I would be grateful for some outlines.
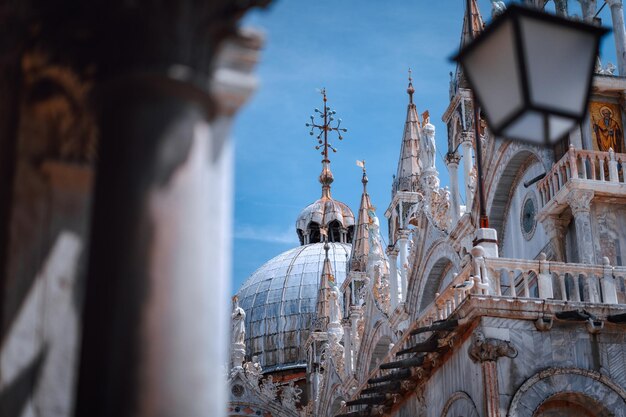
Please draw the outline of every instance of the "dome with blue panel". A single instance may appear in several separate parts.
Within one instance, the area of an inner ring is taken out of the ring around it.
[[[332,177],[328,163],[324,162],[320,181],[322,185],[322,197],[301,211],[295,225],[302,245],[276,256],[257,269],[240,288],[237,294],[240,306],[246,311],[246,349],[249,357],[257,356],[265,373],[306,368],[306,360],[304,348],[315,319],[317,298],[325,257],[324,245],[320,230],[326,230],[330,247],[328,253],[337,286],[341,286],[346,276],[355,222],[354,214],[347,205],[333,199],[329,191]]]

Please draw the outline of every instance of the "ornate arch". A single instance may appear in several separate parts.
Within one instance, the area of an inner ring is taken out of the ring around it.
[[[457,391],[450,397],[444,406],[441,413],[441,417],[454,417],[458,416],[469,417],[480,417],[480,416],[472,399],[466,392],[461,391]]]
[[[407,310],[411,312],[415,315],[419,314],[425,300],[430,298],[429,304],[434,298],[435,294],[439,288],[441,278],[441,271],[437,274],[437,268],[446,265],[441,265],[441,262],[450,263],[455,271],[459,271],[460,260],[458,254],[446,239],[440,239],[431,246],[422,263],[423,267],[417,269],[416,273],[410,283],[407,299]],[[434,271],[438,276],[431,277]]]
[[[369,368],[372,356],[377,345],[383,337],[388,337],[390,343],[394,343],[396,339],[389,326],[384,320],[379,320],[372,328],[371,332],[365,336],[361,344],[360,352],[358,352],[357,362],[358,376],[357,380],[362,380],[369,374],[370,370]]]
[[[498,238],[501,239],[504,235],[505,222],[509,208],[511,193],[529,162],[533,160],[542,164],[547,173],[550,169],[550,161],[545,152],[533,147],[515,142],[511,142],[503,144],[498,156],[492,165],[495,168],[489,171],[486,178],[492,178],[491,182],[485,184],[486,200],[487,211],[489,215],[490,227],[496,230]],[[474,210],[474,216],[477,225],[478,210]]]
[[[567,393],[580,394],[603,405],[615,417],[626,417],[626,391],[607,377],[597,372],[576,368],[549,368],[534,375],[524,382],[516,392],[511,402],[507,417],[532,417],[537,409],[545,402],[558,394]]]

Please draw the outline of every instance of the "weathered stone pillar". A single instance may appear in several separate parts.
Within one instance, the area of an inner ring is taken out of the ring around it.
[[[460,216],[460,200],[458,178],[458,167],[460,160],[460,156],[456,153],[448,153],[446,156],[446,163],[449,171],[450,183],[451,196],[452,212],[452,225],[456,224]]]
[[[128,10],[129,20],[121,23],[119,45],[122,51],[108,50],[116,59],[107,67],[96,91],[101,141],[95,192],[78,395],[75,415],[97,417],[224,416],[227,396],[223,367],[227,362],[231,247],[232,145],[228,136],[233,113],[251,92],[250,71],[260,44],[257,36],[233,36],[236,19],[251,3],[181,1],[166,10]],[[142,45],[135,55],[129,48]],[[139,12],[145,19],[131,20]],[[229,43],[223,44],[223,37],[230,34]],[[135,7],[126,2],[117,8]],[[215,56],[220,45],[220,60]]]
[[[588,23],[592,23],[593,22],[593,18],[595,15],[597,7],[597,0],[582,0],[581,2],[581,6],[583,18],[584,21]]]
[[[567,226],[564,220],[557,215],[550,215],[542,219],[542,224],[550,241],[553,251],[554,249],[555,260],[561,262],[566,262],[565,249],[565,235]]]
[[[616,279],[613,274],[613,268],[610,264],[608,257],[603,257],[603,275],[601,278],[602,298],[603,296],[602,302],[608,304],[618,304],[617,289],[617,284]]]
[[[400,230],[398,233],[398,242],[400,258],[400,266],[401,288],[401,301],[405,302],[407,298],[408,276],[408,246],[409,232],[406,230]]]
[[[567,201],[571,208],[575,224],[577,248],[578,248],[579,262],[587,264],[595,264],[595,257],[592,230],[591,229],[590,208],[594,193],[593,191],[581,190],[574,190],[567,196]]]
[[[468,354],[473,361],[480,364],[483,377],[483,385],[485,405],[484,417],[500,417],[499,406],[500,397],[497,367],[497,360],[501,357],[515,358],[518,353],[516,348],[508,341],[495,338],[489,338],[484,335],[482,331],[478,329],[474,333],[472,337],[472,343],[469,349]]]
[[[386,250],[389,261],[390,270],[389,274],[390,296],[390,304],[392,312],[397,307],[399,299],[398,277],[397,262],[398,250],[390,246]]]
[[[611,13],[616,51],[617,64],[620,77],[621,76],[626,76],[626,31],[624,23],[623,0],[607,0],[611,10]]]
[[[346,375],[350,375],[354,372],[353,359],[352,345],[351,338],[351,325],[349,317],[345,317],[342,321],[343,328],[344,332],[343,334],[344,352],[344,357],[345,369]]]
[[[474,166],[472,156],[472,141],[468,136],[462,143],[462,149],[464,169],[465,190],[465,194],[466,212],[470,212],[473,200],[473,191],[472,187],[476,187],[476,184],[472,184],[472,171]]]

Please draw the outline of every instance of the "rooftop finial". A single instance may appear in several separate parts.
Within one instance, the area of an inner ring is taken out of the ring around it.
[[[314,114],[310,116],[310,123],[306,123],[306,126],[311,128],[310,133],[311,136],[315,135],[315,129],[320,130],[316,137],[318,144],[314,149],[318,150],[322,149],[321,154],[323,156],[322,163],[323,167],[320,176],[320,182],[322,185],[322,198],[330,198],[330,185],[333,181],[333,176],[330,170],[330,162],[328,154],[329,147],[334,152],[338,151],[328,140],[328,132],[337,132],[339,141],[343,139],[342,133],[347,132],[347,129],[340,127],[341,123],[341,119],[335,119],[336,111],[327,106],[327,98],[325,88],[321,88],[320,92],[323,96],[323,112],[316,108],[315,111],[320,120],[316,122]],[[333,122],[337,122],[335,126],[331,126]]]
[[[364,193],[367,192],[366,188],[368,181],[367,174],[366,176],[365,160],[357,160],[356,163],[356,165],[362,168],[363,174],[361,182],[362,182],[364,189]]]
[[[410,67],[408,70],[409,76],[408,78],[409,82],[407,90],[408,95],[409,93],[410,104],[413,104],[413,94],[415,91],[415,90],[412,84],[412,71]]]

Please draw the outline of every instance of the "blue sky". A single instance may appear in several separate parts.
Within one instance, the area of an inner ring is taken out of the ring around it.
[[[320,197],[322,189],[317,179],[321,169],[321,155],[313,147],[317,144],[304,125],[315,108],[321,108],[322,103],[318,88],[326,87],[329,102],[348,130],[343,141],[333,141],[339,152],[331,155],[331,166],[335,179],[332,188],[333,197],[348,204],[356,213],[361,191],[361,171],[355,164],[356,159],[365,159],[369,178],[368,190],[381,218],[390,201],[390,186],[397,162],[407,108],[407,68],[412,67],[418,114],[429,110],[436,132],[438,156],[436,163],[443,186],[448,184],[447,170],[442,159],[447,147],[446,128],[440,119],[448,104],[449,72],[455,69],[449,58],[458,50],[465,0],[391,0],[384,1],[365,0],[317,1],[278,0],[268,9],[249,13],[243,23],[264,30],[267,40],[256,73],[259,79],[258,90],[237,117],[233,133],[235,144],[235,208],[233,274],[233,292],[263,263],[282,252],[298,245],[294,224],[300,210]],[[487,21],[490,17],[490,0],[480,0],[481,13]],[[601,14],[605,25],[611,25],[607,6]],[[570,9],[579,14],[578,2],[570,1]],[[611,48],[605,48],[609,57],[614,54]],[[386,229],[381,231],[386,239]]]

